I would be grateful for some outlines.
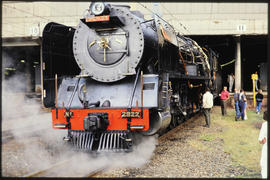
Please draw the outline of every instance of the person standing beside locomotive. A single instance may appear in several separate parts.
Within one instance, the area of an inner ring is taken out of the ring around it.
[[[247,101],[246,96],[243,89],[240,90],[239,99],[239,103],[241,111],[241,114],[242,120],[246,120],[247,118],[246,111]]]
[[[256,95],[256,113],[259,114],[261,109],[261,106],[263,98],[262,90],[260,89],[259,89],[257,94]]]
[[[234,89],[234,93],[233,97],[234,101],[236,114],[235,118],[236,122],[241,116],[239,105],[239,90],[238,89]]]
[[[234,83],[234,80],[235,78],[233,73],[232,73],[228,75],[228,79],[227,80],[229,84],[229,92],[232,92],[232,88]]]
[[[226,109],[227,105],[226,102],[227,104],[227,100],[229,97],[229,91],[228,93],[227,88],[225,85],[220,95],[221,104],[221,108],[222,114],[224,117],[227,113]]]
[[[267,140],[268,142],[267,137],[267,122],[268,114],[266,110],[264,113],[263,119],[267,121],[263,123],[261,128],[258,140],[259,140],[259,143],[263,145],[261,153],[261,157],[260,161],[261,171],[262,178],[267,178]]]
[[[203,95],[203,107],[206,124],[205,127],[211,128],[210,127],[210,113],[211,109],[213,106],[213,96],[210,91],[208,87],[207,87],[205,91],[206,91]]]
[[[252,79],[254,79],[255,86],[255,90],[258,91],[258,81],[260,81],[259,78],[257,71],[253,74],[252,75]]]

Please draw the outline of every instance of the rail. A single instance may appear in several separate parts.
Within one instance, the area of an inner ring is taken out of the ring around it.
[[[86,177],[94,177],[101,173],[102,172],[103,172],[109,168],[108,166],[104,166],[106,167],[102,167],[92,171],[89,173],[84,176]]]
[[[64,168],[67,164],[71,163],[72,159],[75,159],[76,156],[75,156],[71,159],[65,160],[61,162],[59,162],[47,168],[34,172],[27,174],[24,176],[22,177],[62,177],[57,174],[57,172],[60,172],[56,170],[59,169]],[[89,172],[83,175],[78,175],[78,177],[94,177],[98,175],[100,173],[108,169],[108,166],[105,166],[92,170]]]
[[[69,160],[65,160],[65,161],[60,162],[53,165],[45,169],[30,173],[22,177],[47,177],[44,175],[49,174],[50,174],[50,171],[54,169],[55,169],[55,168],[67,163]]]

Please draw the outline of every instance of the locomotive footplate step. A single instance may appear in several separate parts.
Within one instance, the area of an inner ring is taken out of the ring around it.
[[[127,131],[112,131],[98,132],[78,131],[73,131],[75,130],[71,131],[71,137],[72,137],[70,142],[74,147],[77,150],[95,151],[100,152],[127,152],[132,151],[132,140],[130,137],[130,133]]]

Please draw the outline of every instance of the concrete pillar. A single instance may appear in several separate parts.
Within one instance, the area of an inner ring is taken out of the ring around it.
[[[45,99],[44,94],[44,90],[43,85],[44,87],[43,80],[43,72],[44,68],[42,54],[42,43],[40,43],[40,71],[41,85],[41,95],[42,107],[44,107],[44,97]]]
[[[242,80],[241,75],[241,48],[240,39],[240,35],[236,35],[235,37],[236,45],[236,54],[235,69],[235,87],[236,89],[240,89],[242,88],[241,85],[241,78]]]
[[[30,52],[26,52],[26,57],[25,61],[26,65],[25,74],[26,92],[29,93],[30,93],[32,89],[31,76],[31,57],[29,53]]]

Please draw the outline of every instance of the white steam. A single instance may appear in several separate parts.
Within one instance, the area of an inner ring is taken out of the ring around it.
[[[141,137],[141,143],[133,147],[133,152],[129,153],[119,153],[100,154],[95,157],[89,154],[72,150],[69,147],[62,139],[67,134],[67,130],[56,130],[52,129],[52,125],[51,112],[43,108],[40,102],[32,99],[26,98],[24,93],[22,93],[26,82],[24,74],[17,74],[7,80],[2,79],[2,112],[3,116],[2,125],[2,131],[10,130],[16,141],[20,146],[22,153],[20,161],[24,162],[25,166],[20,167],[29,173],[45,169],[58,162],[73,159],[72,162],[68,161],[68,163],[64,170],[54,175],[60,177],[74,177],[86,175],[92,170],[102,167],[112,168],[139,167],[148,162],[152,155],[157,142],[157,137]],[[2,148],[2,168],[12,160],[7,155],[11,152],[6,152],[4,148]],[[23,176],[23,174],[17,175],[19,172],[9,172],[9,168],[2,172],[4,176]],[[6,56],[2,56],[3,62],[14,62]],[[2,145],[2,147],[6,147],[8,143]],[[16,167],[16,163],[12,165]],[[13,168],[15,169],[21,171],[17,168]],[[72,159],[75,156],[76,154],[76,158]],[[13,156],[17,156],[15,153]]]

